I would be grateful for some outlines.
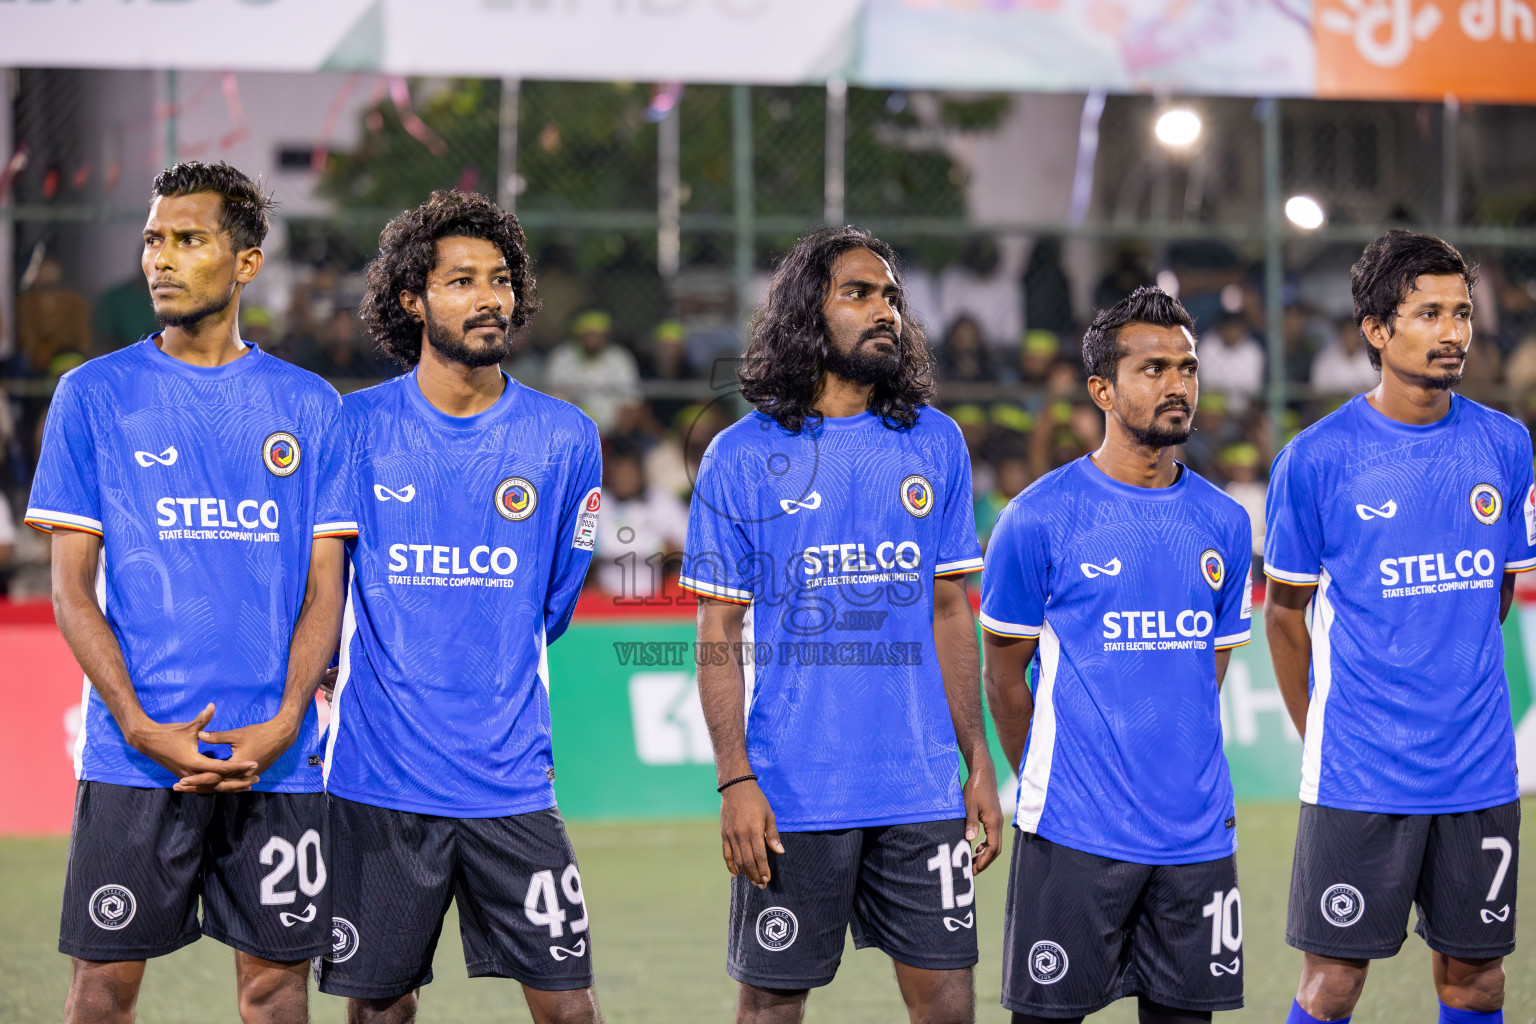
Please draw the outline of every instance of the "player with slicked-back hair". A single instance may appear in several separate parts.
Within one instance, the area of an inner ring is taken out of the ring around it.
[[[1350,274],[1354,321],[1364,337],[1366,319],[1372,320],[1389,339],[1396,333],[1396,314],[1406,295],[1414,289],[1419,275],[1461,277],[1469,295],[1477,283],[1477,272],[1453,246],[1438,237],[1396,229],[1370,243],[1352,268]],[[1366,350],[1372,367],[1382,369],[1382,352],[1367,339]],[[1437,380],[1448,381],[1446,388],[1453,387],[1461,381],[1459,376],[1440,375]]]
[[[592,940],[579,869],[556,802],[545,652],[568,625],[592,556],[600,502],[600,441],[593,421],[571,404],[530,389],[501,371],[514,333],[538,310],[523,233],[515,217],[480,195],[440,190],[387,224],[369,271],[363,318],[385,352],[410,369],[399,377],[345,397],[343,419],[351,450],[342,485],[360,533],[350,552],[352,583],[325,762],[335,857],[349,868],[337,874],[332,948],[319,967],[321,991],[347,997],[352,1024],[409,1024],[415,1017],[450,901],[456,901],[469,975],[516,979],[538,1024],[596,1024],[602,1019],[595,999]]]
[[[272,201],[259,185],[230,165],[192,162],[165,169],[156,179],[140,257],[162,331],[62,376],[51,406],[26,522],[51,533],[56,619],[88,679],[75,763],[79,782],[65,887],[60,949],[74,958],[65,1020],[71,1024],[130,1021],[147,960],[209,935],[235,948],[239,1013],[246,1024],[306,1021],[309,959],[329,948],[330,870],[315,691],[335,650],[341,622],[344,539],[356,531],[351,522],[327,517],[340,467],[339,397],[327,383],[242,341],[237,328],[241,293],[261,269]]]
[[[1233,649],[1249,641],[1251,619],[1250,522],[1239,504],[1174,458],[1191,433],[1199,395],[1194,321],[1177,300],[1155,287],[1143,287],[1095,317],[1082,342],[1088,394],[1105,416],[1105,440],[1100,449],[1042,477],[1006,505],[989,540],[982,599],[987,695],[1001,743],[1019,778],[1013,859],[1005,918],[1003,1000],[1015,1024],[1074,1023],[1121,997],[1137,997],[1140,1024],[1193,1024],[1242,1005],[1242,926],[1232,789],[1223,749],[1219,690]]]
[[[780,261],[739,371],[743,395],[757,410],[717,436],[702,459],[691,507],[681,585],[700,596],[698,683],[720,780],[722,851],[733,880],[727,970],[740,983],[737,1018],[743,1024],[800,1020],[810,989],[833,981],[850,927],[856,943],[888,953],[912,1021],[952,1024],[973,1020],[977,916],[973,875],[996,857],[1000,810],[981,714],[974,619],[962,578],[980,569],[967,450],[955,422],[927,404],[933,393],[932,362],[921,327],[910,316],[895,255],[885,243],[854,227],[817,229],[799,240]],[[769,663],[723,655],[742,650],[773,652]],[[970,771],[963,788],[958,778],[957,746]]]
[[[1495,1024],[1503,1018],[1504,958],[1514,950],[1520,809],[1515,746],[1501,624],[1514,598],[1514,574],[1536,568],[1536,499],[1530,434],[1522,423],[1455,393],[1472,350],[1474,271],[1451,245],[1433,236],[1393,230],[1370,243],[1350,272],[1355,318],[1382,382],[1301,432],[1275,459],[1266,502],[1265,574],[1269,576],[1265,629],[1279,688],[1303,741],[1299,820],[1285,938],[1305,954],[1289,1024],[1348,1021],[1363,989],[1371,960],[1394,956],[1402,946],[1411,906],[1418,907],[1417,932],[1429,947],[1442,1024]]]

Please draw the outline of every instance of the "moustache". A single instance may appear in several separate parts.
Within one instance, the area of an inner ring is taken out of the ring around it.
[[[156,279],[151,283],[150,288],[153,289],[162,286],[167,286],[184,289],[187,288],[185,284],[169,277],[161,277]]]
[[[1466,350],[1458,347],[1451,347],[1453,348],[1433,351],[1427,355],[1427,362],[1431,363],[1440,358],[1453,358],[1465,360],[1467,354]]]
[[[1155,415],[1160,415],[1166,412],[1178,410],[1187,414],[1192,411],[1188,403],[1182,400],[1172,401],[1156,408]]]
[[[466,333],[474,329],[487,326],[495,326],[504,331],[510,327],[510,320],[504,315],[496,313],[489,313],[464,322],[463,328]]]
[[[899,338],[891,328],[885,327],[877,327],[866,330],[862,333],[859,340],[860,344],[866,341],[879,337],[883,337],[895,344],[899,344]]]

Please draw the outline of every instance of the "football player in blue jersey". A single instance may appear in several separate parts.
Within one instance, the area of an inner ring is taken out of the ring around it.
[[[1515,748],[1501,626],[1513,599],[1513,574],[1536,568],[1536,490],[1532,483],[1532,439],[1523,424],[1456,394],[1472,340],[1474,272],[1452,245],[1432,236],[1394,230],[1371,243],[1351,270],[1354,315],[1382,383],[1301,432],[1275,460],[1268,496],[1265,572],[1270,579],[1265,629],[1281,693],[1304,741],[1300,806],[1286,939],[1306,954],[1290,1024],[1349,1020],[1363,987],[1370,961],[1398,953],[1412,904],[1419,910],[1416,930],[1432,951],[1432,973],[1444,1024],[1495,1024],[1502,1020],[1504,957],[1514,949],[1520,811]]]
[[[524,237],[516,218],[478,195],[441,191],[387,224],[369,272],[362,317],[385,352],[411,372],[345,398],[343,420],[351,446],[344,514],[358,521],[326,759],[337,880],[332,950],[319,964],[320,990],[349,997],[349,1021],[413,1022],[449,902],[456,899],[468,973],[518,980],[537,1024],[590,1024],[601,1019],[593,992],[592,951],[580,874],[555,798],[545,650],[568,626],[594,548],[600,493],[600,448],[595,424],[575,407],[508,378],[498,365],[512,353],[511,337],[539,308]]]
[[[984,675],[998,736],[1019,777],[1015,840],[1006,913],[1002,1002],[1017,1024],[1079,1020],[1122,997],[1137,996],[1141,1024],[1189,1024],[1242,1005],[1242,929],[1232,789],[1222,743],[1219,690],[1233,648],[1250,640],[1250,524],[1241,506],[1175,459],[1175,448],[1188,440],[1199,395],[1193,320],[1175,298],[1146,286],[1096,316],[1082,343],[1089,395],[1106,416],[1105,439],[1100,449],[1042,477],[1004,507],[991,538],[983,582]]]
[[[335,650],[342,614],[344,542],[353,524],[317,517],[334,470],[340,401],[329,384],[240,340],[237,321],[242,290],[260,272],[272,201],[250,178],[226,164],[181,163],[157,176],[140,259],[163,331],[63,375],[51,404],[26,522],[52,534],[53,601],[58,624],[86,675],[74,765],[79,783],[66,877],[59,950],[74,958],[66,1022],[131,1022],[147,959],[167,954],[207,934],[235,948],[239,1011],[244,1022],[306,1021],[309,958],[328,947],[329,898],[326,823],[315,690]]]
[[[930,355],[920,327],[909,315],[894,254],[886,244],[855,228],[828,228],[806,235],[783,257],[739,372],[743,394],[758,410],[718,435],[703,458],[692,502],[681,585],[698,595],[699,691],[713,743],[722,798],[722,854],[733,877],[727,967],[739,984],[739,1022],[799,1021],[810,989],[832,982],[850,925],[858,947],[876,946],[892,957],[900,989],[913,1021],[960,1022],[974,1019],[972,968],[977,958],[974,874],[995,858],[1001,813],[981,712],[975,622],[962,580],[982,564],[974,529],[968,454],[955,421],[927,405],[933,389]],[[961,786],[956,745],[971,774]]]

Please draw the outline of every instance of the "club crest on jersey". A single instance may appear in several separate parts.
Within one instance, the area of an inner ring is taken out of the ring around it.
[[[1207,549],[1200,555],[1199,566],[1202,577],[1213,590],[1219,591],[1224,581],[1225,575],[1224,561],[1220,553],[1213,549]]]
[[[275,432],[266,438],[262,447],[262,457],[267,469],[275,476],[284,477],[292,475],[299,467],[301,460],[301,452],[297,439],[289,432]]]
[[[914,474],[905,478],[901,484],[900,497],[903,507],[913,516],[919,518],[926,517],[932,510],[934,502],[933,490],[928,480],[920,474]]]
[[[1477,484],[1471,491],[1469,500],[1475,518],[1484,525],[1493,525],[1500,519],[1503,509],[1503,499],[1501,494],[1492,484]]]
[[[109,884],[97,889],[89,899],[88,909],[91,920],[99,927],[105,930],[119,930],[127,926],[133,919],[136,913],[136,897],[125,885]]]
[[[497,513],[511,521],[521,521],[532,515],[537,506],[537,492],[531,482],[522,477],[509,477],[499,483],[494,494],[494,503]]]

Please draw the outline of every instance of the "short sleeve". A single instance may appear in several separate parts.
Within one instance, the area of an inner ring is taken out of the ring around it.
[[[984,565],[981,548],[977,537],[969,456],[958,428],[953,422],[946,422],[950,435],[945,454],[943,498],[940,548],[934,571],[937,577],[957,577],[964,574],[982,571]]]
[[[1322,530],[1313,470],[1301,455],[1294,442],[1281,451],[1274,462],[1266,498],[1266,525],[1264,559],[1266,575],[1280,582],[1295,585],[1310,585],[1318,582],[1321,574]]]
[[[1252,556],[1251,527],[1246,513],[1234,505],[1232,519],[1223,553],[1226,570],[1216,602],[1216,626],[1213,647],[1217,650],[1231,649],[1248,643],[1251,638],[1252,610]]]
[[[1046,529],[1029,511],[1015,502],[1003,510],[990,540],[982,583],[980,623],[989,632],[1006,638],[1036,638],[1043,629],[1050,563]]]
[[[24,522],[45,533],[61,527],[103,536],[97,454],[79,391],[70,374],[60,380],[48,411],[39,461]],[[142,458],[155,458],[154,454],[144,453]]]
[[[751,489],[735,486],[731,470],[713,444],[701,462],[689,511],[684,560],[679,582],[682,588],[702,597],[738,604],[750,604],[754,596],[751,587],[753,546],[739,502]]]
[[[558,543],[552,563],[545,603],[545,629],[547,642],[552,642],[564,633],[570,622],[590,565],[595,546],[601,502],[601,444],[595,423],[583,414],[575,413],[579,418],[580,435],[567,475],[561,500],[561,515],[556,534]]]
[[[358,533],[357,514],[354,501],[355,473],[352,445],[348,421],[338,400],[334,411],[320,431],[317,441],[319,470],[317,474],[313,534],[314,538],[331,537],[355,537]]]
[[[1527,435],[1516,448],[1516,463],[1514,467],[1512,497],[1520,502],[1516,514],[1509,516],[1510,542],[1505,561],[1505,572],[1523,572],[1536,569],[1536,481],[1533,477],[1533,457],[1531,440]]]

